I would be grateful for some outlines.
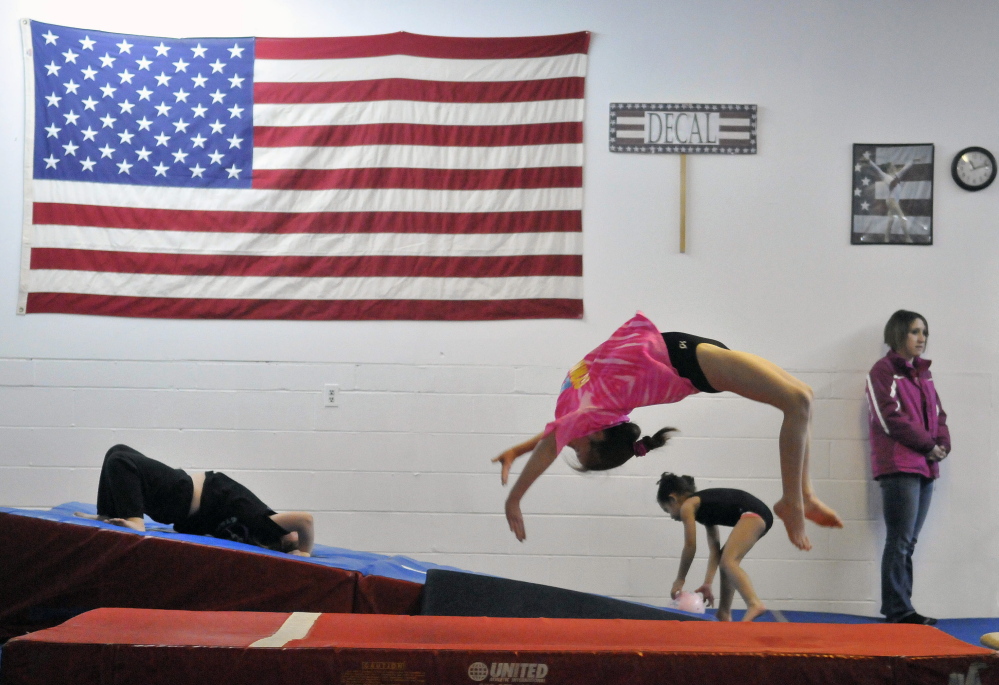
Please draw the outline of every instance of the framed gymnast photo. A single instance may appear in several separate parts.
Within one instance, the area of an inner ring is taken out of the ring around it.
[[[879,244],[914,245],[933,245],[932,223],[934,144],[853,144],[853,168],[851,245]]]

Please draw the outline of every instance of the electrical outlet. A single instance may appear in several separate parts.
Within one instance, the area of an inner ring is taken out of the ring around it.
[[[338,407],[340,392],[339,385],[333,384],[326,384],[324,387],[324,407]]]

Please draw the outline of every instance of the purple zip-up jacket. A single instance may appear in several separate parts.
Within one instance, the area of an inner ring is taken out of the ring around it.
[[[951,448],[949,429],[946,424],[946,415],[938,398],[929,368],[932,362],[916,356],[910,365],[899,353],[890,350],[887,355],[875,363],[868,375],[866,391],[870,407],[870,434],[872,469],[875,478],[892,473],[911,473],[937,479],[939,472],[938,463],[928,461],[925,455],[939,444],[949,453]]]

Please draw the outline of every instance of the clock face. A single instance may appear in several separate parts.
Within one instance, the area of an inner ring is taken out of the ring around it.
[[[966,148],[955,157],[952,167],[952,174],[958,185],[967,190],[980,190],[986,187],[994,180],[997,171],[995,158],[985,148]]]

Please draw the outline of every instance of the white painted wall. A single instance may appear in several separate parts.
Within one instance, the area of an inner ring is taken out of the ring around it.
[[[501,516],[504,491],[488,458],[545,425],[564,371],[639,308],[664,328],[696,332],[765,356],[806,379],[817,392],[812,471],[818,490],[847,520],[845,531],[809,530],[815,547],[808,555],[792,549],[778,526],[744,562],[770,606],[877,614],[881,495],[868,476],[863,374],[882,353],[879,333],[888,315],[900,306],[921,311],[932,326],[930,356],[955,439],[916,556],[916,606],[926,615],[999,616],[999,547],[990,522],[996,520],[996,313],[999,186],[971,195],[949,181],[949,163],[956,151],[972,143],[999,150],[994,44],[999,17],[989,2],[828,1],[656,0],[368,0],[364,3],[326,0],[174,0],[169,13],[126,1],[7,0],[0,8],[0,201],[7,210],[0,219],[0,505],[43,508],[69,500],[94,501],[100,459],[108,446],[121,441],[179,467],[225,469],[277,508],[315,511],[322,543],[416,558],[593,592],[663,604],[674,574],[683,534],[654,504],[655,480],[664,468],[696,475],[700,486],[742,486],[771,502],[778,498],[777,411],[729,396],[697,396],[675,406],[641,409],[634,416],[649,429],[678,424],[684,431],[670,447],[609,474],[579,476],[561,462],[524,499],[529,541],[517,544]],[[584,232],[586,311],[584,320],[459,323],[158,321],[46,315],[15,316],[22,198],[23,90],[17,19],[24,17],[81,27],[158,35],[355,35],[397,31],[450,35],[533,35],[592,30],[587,102]],[[688,254],[678,254],[678,159],[608,153],[606,136],[609,101],[749,102],[760,105],[759,155],[689,159]],[[936,144],[934,247],[849,246],[850,147],[855,142]],[[341,384],[341,407],[322,408],[323,383]],[[703,560],[689,574],[695,587]]]

